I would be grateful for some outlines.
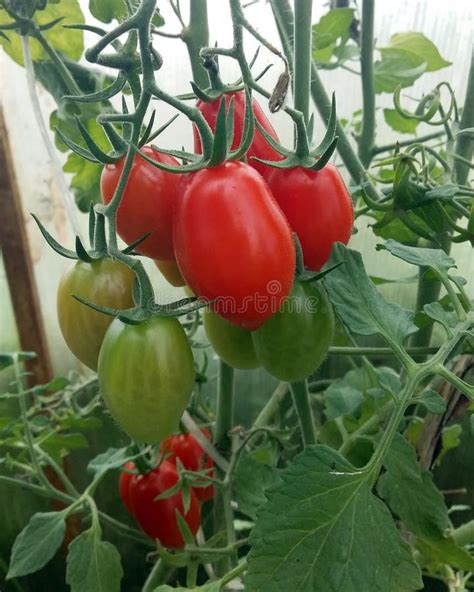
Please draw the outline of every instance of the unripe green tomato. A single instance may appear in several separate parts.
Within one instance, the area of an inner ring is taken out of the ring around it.
[[[195,375],[193,356],[186,334],[176,317],[153,317],[139,325],[126,324],[116,318],[107,332],[99,355],[98,374],[100,389],[105,402],[111,414],[122,428],[135,441],[149,443],[157,443],[178,430],[179,422],[193,390]]]
[[[258,367],[259,363],[256,356],[252,340],[251,333],[240,327],[231,323],[212,311],[206,310],[203,314],[203,325],[209,341],[215,351],[226,363],[234,368],[241,369],[253,369]]]
[[[96,370],[100,348],[106,332],[113,320],[113,317],[94,310],[76,300],[73,295],[79,296],[97,305],[120,309],[126,309],[134,306],[133,295],[133,284],[136,276],[130,269],[120,262],[108,258],[104,258],[90,263],[79,261],[73,264],[62,277],[59,283],[57,293],[57,312],[60,329],[68,347],[77,358],[91,369]]]
[[[290,295],[278,312],[256,331],[252,333],[252,337],[257,357],[262,366],[271,374],[281,380],[289,382],[303,380],[312,374],[321,364],[326,356],[334,335],[334,315],[326,294],[323,288],[307,283],[302,283],[295,281]]]

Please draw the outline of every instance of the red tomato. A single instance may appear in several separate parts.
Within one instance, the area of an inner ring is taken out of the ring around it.
[[[178,473],[175,465],[167,461],[163,461],[158,467],[148,473],[135,475],[129,483],[129,495],[134,517],[144,532],[153,539],[158,539],[162,545],[171,548],[181,548],[185,545],[178,526],[176,515],[176,510],[183,516],[191,532],[195,535],[200,525],[200,505],[193,491],[189,491],[189,508],[185,515],[182,491],[169,497],[157,500],[157,496],[173,487],[178,481]]]
[[[348,243],[352,232],[354,217],[352,200],[339,172],[333,164],[327,164],[322,170],[313,171],[299,167],[288,169],[274,169],[267,179],[268,184],[276,200],[286,216],[291,227],[296,233],[301,243],[305,264],[309,269],[317,271],[326,263],[330,256],[332,245],[336,242]]]
[[[265,160],[276,161],[282,160],[282,156],[271,147],[256,126],[253,140],[247,154],[249,164],[265,177],[271,172],[271,168],[250,158],[255,157]],[[224,94],[227,109],[232,95],[234,98],[234,134],[232,148],[234,150],[240,145],[244,128],[245,114],[245,93],[242,91]],[[217,116],[222,97],[210,102],[205,102],[198,100],[196,104],[213,131],[215,128]],[[276,132],[257,101],[253,100],[252,104],[253,108],[254,117],[274,140],[280,142]],[[196,153],[201,153],[201,143],[199,134],[195,126],[193,130],[194,136],[194,147]]]
[[[147,233],[152,233],[144,242],[137,247],[137,252],[155,259],[173,260],[174,256],[172,237],[172,207],[181,175],[166,172],[157,168],[136,154],[133,166],[117,213],[117,230],[120,237],[129,245]],[[101,193],[104,204],[109,203],[112,198],[120,177],[123,167],[123,159],[114,164],[107,164],[102,171],[101,180]],[[173,157],[159,153],[150,147],[145,147],[141,150],[149,157],[170,166],[179,166],[178,161]]]
[[[213,302],[213,309],[224,318],[249,330],[255,330],[277,311],[291,289],[295,266],[295,252],[291,232],[286,219],[273,198],[266,183],[258,173],[245,163],[233,161],[187,175],[183,180],[179,197],[174,208],[174,239],[176,257],[181,273],[194,293],[203,298]]]
[[[170,436],[163,441],[160,446],[160,450],[165,453],[169,453],[168,461],[176,462],[177,457],[181,461],[182,465],[187,469],[191,471],[201,471],[208,468],[207,474],[212,477],[214,464],[212,459],[206,455],[204,451],[192,434],[179,434]],[[214,487],[212,484],[207,487],[195,487],[194,491],[198,499],[203,502],[210,500],[214,497]],[[201,431],[208,440],[211,441],[211,435],[207,429],[201,427]]]
[[[121,471],[119,479],[119,491],[120,497],[124,505],[131,515],[133,513],[129,491],[130,482],[131,482],[135,475],[128,471],[134,471],[135,469],[135,464],[131,461],[124,465],[124,469],[128,470],[126,471]]]

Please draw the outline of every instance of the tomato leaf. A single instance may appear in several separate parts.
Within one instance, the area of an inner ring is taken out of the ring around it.
[[[396,109],[390,109],[386,108],[383,111],[385,122],[394,130],[401,133],[408,134],[415,134],[418,126],[419,125],[419,121],[415,119],[408,119],[400,115]]]
[[[84,23],[84,18],[78,0],[69,0],[60,4],[48,4],[46,9],[35,12],[33,20],[39,25],[43,25],[60,18],[61,22],[55,26],[43,32],[44,36],[55,50],[64,54],[73,60],[79,60],[84,49],[83,40],[83,32],[79,30],[68,30],[63,28],[63,24]],[[13,31],[8,31],[9,40],[0,36],[0,44],[8,55],[18,64],[23,65],[23,53],[20,35]],[[30,37],[31,58],[35,61],[47,59],[47,53],[38,41]],[[4,10],[0,10],[0,26],[12,20]]]
[[[371,491],[371,473],[357,470],[332,449],[320,445],[307,447],[288,468],[280,472],[281,483],[267,492],[268,502],[259,511],[256,525],[251,535],[252,549],[248,557],[249,570],[246,580],[246,592],[286,592],[290,590],[332,592],[380,592],[411,592],[422,587],[419,569],[412,557],[410,549],[398,532],[387,508]]]
[[[406,32],[404,33],[397,33],[391,36],[390,41],[390,46],[396,48],[410,51],[414,54],[421,60],[426,63],[426,70],[432,72],[449,66],[451,63],[443,58],[440,54],[434,43],[431,41],[420,32]]]
[[[240,458],[234,477],[234,491],[240,511],[255,520],[257,510],[266,503],[267,499],[265,495],[266,490],[279,482],[278,469],[258,461],[252,455],[247,455]]]
[[[131,456],[128,446],[123,448],[110,448],[92,459],[87,466],[87,471],[94,474],[96,477],[104,472],[121,467],[128,461],[130,460]]]
[[[410,264],[422,267],[427,267],[433,270],[437,277],[448,278],[448,272],[452,267],[456,267],[456,261],[441,249],[424,248],[420,247],[407,246],[390,239],[383,245],[377,245],[377,249],[386,249],[394,256],[405,261]]]
[[[94,17],[104,23],[109,23],[115,19],[119,20],[127,15],[126,6],[124,0],[89,0],[89,10]]]
[[[7,579],[23,576],[37,571],[46,565],[54,556],[64,538],[66,527],[64,514],[60,512],[35,513],[27,525],[17,537],[13,546]]]
[[[384,460],[386,471],[379,480],[377,490],[380,495],[387,503],[391,509],[417,537],[416,545],[423,554],[438,562],[451,565],[456,568],[468,571],[474,570],[474,559],[465,549],[458,547],[448,533],[453,527],[442,494],[434,485],[431,473],[421,470],[417,462],[415,450],[399,433],[395,438]]]
[[[381,54],[381,60],[374,62],[374,72],[375,92],[380,93],[385,92],[392,93],[400,86],[404,88],[412,85],[426,70],[426,64],[422,59],[412,52],[403,49],[387,47],[380,50]]]
[[[350,8],[336,8],[321,17],[320,21],[312,27],[313,37],[313,46],[314,50],[320,50],[336,43],[340,37],[345,41],[349,38],[349,30],[353,19],[354,9]]]
[[[422,394],[417,400],[417,402],[423,405],[430,413],[437,414],[443,414],[446,410],[446,403],[442,396],[439,395],[439,393],[431,389],[426,389]]]
[[[72,592],[120,592],[120,582],[123,576],[123,571],[119,554],[115,546],[110,543],[101,541],[99,533],[94,528],[90,528],[72,541],[69,547],[69,553],[67,559],[66,581],[71,587]]]
[[[324,393],[325,410],[325,414],[328,419],[335,419],[339,417],[352,414],[359,408],[364,398],[361,391],[346,383],[345,379],[340,379],[333,382]]]
[[[328,265],[334,265],[342,261],[346,263],[338,267],[323,280],[328,289],[328,294],[339,315],[352,332],[362,335],[370,335],[379,334],[385,337],[390,344],[400,344],[407,337],[418,330],[413,322],[414,314],[404,309],[400,305],[387,302],[377,290],[366,274],[360,253],[346,248],[341,243],[337,243],[333,248],[332,256]]]

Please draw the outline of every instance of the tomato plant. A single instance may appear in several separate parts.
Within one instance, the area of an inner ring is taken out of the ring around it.
[[[200,525],[200,508],[199,503],[193,491],[189,491],[189,508],[185,510],[182,492],[176,493],[168,497],[156,499],[177,484],[178,480],[178,473],[176,467],[168,461],[163,461],[158,467],[144,474],[135,474],[128,482],[128,502],[131,507],[133,515],[144,532],[152,539],[156,539],[164,546],[178,549],[184,547],[184,541],[178,525],[176,513],[181,514],[192,534],[195,535]]]
[[[267,142],[261,132],[257,129],[254,135],[253,140],[247,153],[247,163],[254,168],[266,179],[273,169],[253,159],[255,157],[264,160],[273,161],[277,161],[281,160],[281,156]],[[233,139],[232,148],[236,148],[241,143],[244,129],[245,109],[245,93],[241,92],[237,92],[225,93],[224,98],[227,110],[232,99],[233,101],[233,112],[234,116],[233,129]],[[212,129],[215,129],[217,116],[222,97],[208,102],[197,100],[197,106]],[[273,127],[258,102],[254,99],[252,103],[253,114],[256,120],[274,140],[278,141],[278,137]],[[194,147],[196,152],[200,153],[202,149],[199,133],[196,127],[193,128],[194,138]]]
[[[213,302],[213,309],[223,317],[236,324],[250,330],[255,329],[274,313],[290,291],[295,265],[295,252],[289,227],[262,178],[249,166],[240,162],[227,163],[193,173],[183,180],[181,192],[174,211],[174,239],[177,262],[185,280],[196,295]]]
[[[108,409],[120,425],[131,437],[140,442],[158,442],[176,430],[183,411],[187,404],[194,385],[195,372],[192,353],[185,332],[176,318],[153,317],[146,322],[136,325],[126,324],[117,319],[111,325],[105,336],[99,355],[98,374],[101,391]],[[148,372],[142,371],[145,365]]]
[[[302,380],[313,374],[326,357],[334,336],[334,317],[331,306],[324,289],[316,286],[295,281],[290,296],[283,304],[280,310],[261,327],[252,334],[252,338],[257,359],[266,370],[281,380],[286,381],[297,381]]]
[[[274,196],[285,215],[291,227],[297,233],[303,252],[305,265],[311,270],[320,270],[329,259],[334,242],[347,244],[352,233],[354,218],[352,200],[339,172],[335,166],[329,163],[322,169],[317,171],[307,170],[297,167],[289,169],[274,169],[267,177],[268,184]]]
[[[154,259],[169,261],[174,259],[174,255],[172,239],[172,209],[176,194],[178,178],[174,175],[161,170],[153,166],[136,154],[130,175],[117,214],[117,231],[120,236],[127,244],[131,244],[148,234],[150,235],[136,248],[140,253]],[[108,204],[112,199],[123,169],[124,160],[111,164],[107,164],[102,171],[101,182],[101,191],[103,203]],[[149,147],[144,147],[143,153],[156,161],[169,165],[177,165],[178,161],[171,156],[160,153]]]
[[[98,376],[73,370],[39,385],[32,374],[43,362],[31,352],[0,353],[0,440],[3,456],[0,466],[0,571],[10,557],[6,584],[27,591],[62,588],[63,579],[72,592],[150,592],[241,589],[251,592],[411,592],[418,590],[461,592],[474,588],[474,523],[469,494],[472,487],[474,311],[466,245],[474,244],[473,197],[474,61],[467,74],[441,78],[439,72],[451,64],[421,31],[386,35],[377,27],[387,20],[388,7],[372,0],[337,2],[314,24],[312,0],[213,3],[213,23],[224,9],[232,22],[224,48],[210,43],[207,0],[160,3],[150,0],[88,2],[91,14],[103,25],[83,23],[80,2],[0,0],[0,45],[25,71],[34,117],[42,124],[35,77],[58,103],[50,121],[79,210],[89,210],[87,248],[83,220],[75,218],[65,178],[44,124],[42,136],[75,233],[74,249],[59,243],[36,217],[40,232],[55,252],[77,262],[60,282],[57,314],[68,345]],[[192,85],[180,75],[170,82],[168,53],[179,57],[179,41],[189,50]],[[174,301],[164,297],[164,278],[173,285],[185,287]],[[320,72],[339,69],[331,80],[336,92],[329,97]],[[17,315],[20,337],[31,336],[31,323]],[[6,207],[6,245],[17,244]],[[341,101],[341,88],[349,88],[362,105]],[[23,310],[25,294],[12,292],[12,302]],[[450,28],[457,33],[456,8],[450,9]],[[252,58],[245,52],[252,42],[260,48]],[[94,37],[84,53],[84,30]],[[433,13],[447,9],[440,3],[429,3]],[[459,95],[459,79],[467,82],[464,98]],[[9,118],[14,100],[3,105]]]
[[[176,458],[180,460],[185,469],[196,472],[205,470],[207,475],[212,477],[214,464],[213,460],[209,458],[192,434],[181,434],[170,436],[161,442],[160,450],[167,455],[167,460],[176,462]],[[195,487],[194,491],[198,499],[203,502],[211,500],[214,496],[214,486],[210,485],[207,487]],[[211,435],[207,429],[201,427],[201,431],[207,440],[211,441]]]
[[[106,332],[113,318],[90,308],[74,299],[74,296],[79,296],[93,303],[114,308],[129,308],[134,305],[132,291],[135,276],[131,270],[121,263],[105,258],[91,263],[80,261],[73,264],[62,277],[58,286],[57,297],[57,310],[59,325],[64,338],[68,346],[77,358],[93,370],[97,369],[97,365],[100,348]]]

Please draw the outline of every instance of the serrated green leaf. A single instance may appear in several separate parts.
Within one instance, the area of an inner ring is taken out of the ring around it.
[[[37,11],[34,16],[34,22],[41,26],[63,17],[62,21],[57,25],[47,30],[43,34],[54,49],[74,60],[79,60],[84,49],[83,40],[83,32],[79,30],[68,30],[63,27],[63,24],[84,23],[84,18],[78,0],[69,0],[60,4],[49,4],[45,10]],[[9,34],[9,41],[0,36],[0,44],[8,55],[18,64],[23,65],[23,53],[20,35],[12,31]],[[39,42],[34,39],[30,38],[30,46],[32,58],[35,61],[47,59],[47,53]],[[6,11],[0,10],[0,25],[5,24],[11,20]]]
[[[320,21],[312,27],[313,35],[313,49],[320,50],[334,44],[341,37],[345,42],[349,37],[349,30],[353,19],[354,9],[350,8],[336,8],[321,17]]]
[[[422,394],[416,401],[422,404],[430,413],[437,414],[443,414],[446,410],[446,404],[445,400],[441,397],[439,393],[431,389],[426,389]]]
[[[387,250],[393,255],[413,265],[431,268],[437,275],[448,278],[448,270],[453,267],[456,267],[456,261],[441,249],[437,249],[417,247],[407,246],[390,239],[385,242],[385,244],[379,247]]]
[[[65,172],[73,174],[70,185],[72,191],[78,208],[83,212],[87,212],[91,201],[96,204],[101,202],[100,187],[100,179],[103,166],[100,164],[96,164],[86,160],[74,153],[70,153],[63,168]]]
[[[454,312],[445,310],[439,302],[435,302],[427,304],[423,308],[424,312],[431,318],[438,322],[447,328],[454,328],[457,323],[457,317]]]
[[[37,571],[46,565],[54,556],[64,538],[66,527],[64,515],[60,512],[35,513],[30,521],[17,537],[13,546],[7,579],[23,576]]]
[[[115,448],[110,448],[104,452],[98,455],[89,462],[87,468],[88,472],[92,473],[96,477],[106,471],[121,467],[130,459],[130,453],[127,447],[117,449]]]
[[[69,553],[67,559],[66,581],[71,588],[71,592],[120,592],[120,584],[123,574],[120,556],[115,546],[110,543],[101,541],[97,532],[92,527],[73,540],[69,547]]]
[[[89,9],[92,15],[101,22],[108,23],[115,19],[119,20],[127,15],[127,9],[124,0],[89,0]]]
[[[324,282],[328,289],[328,294],[339,315],[351,331],[361,335],[367,335],[382,334],[389,342],[399,344],[407,337],[418,330],[413,322],[414,314],[404,309],[400,305],[387,302],[377,290],[366,274],[360,253],[346,248],[342,243],[337,243],[333,248],[331,259],[328,265],[334,265],[343,261],[344,265],[340,265],[324,278]]]
[[[374,62],[374,73],[375,93],[381,93],[383,92],[392,93],[400,86],[403,88],[410,86],[426,71],[426,64],[423,59],[411,52],[400,48],[383,48],[380,50],[382,59]]]
[[[416,55],[421,60],[426,63],[426,70],[432,72],[451,65],[451,63],[443,58],[432,41],[419,32],[406,32],[404,33],[397,33],[391,36],[390,41],[390,46],[396,48],[409,51]]]
[[[407,545],[400,536],[386,507],[371,491],[371,475],[355,469],[335,451],[325,446],[310,446],[297,456],[289,467],[280,472],[281,483],[267,492],[268,502],[259,511],[256,525],[251,535],[252,548],[248,557],[249,570],[246,580],[246,592],[287,592],[292,589],[302,592],[412,592],[422,587],[420,572]]]
[[[397,434],[384,460],[386,471],[379,480],[377,488],[378,492],[409,529],[418,536],[432,537],[441,536],[452,526],[443,497],[434,484],[430,473],[426,471],[422,472],[417,461],[415,450],[401,435]]]
[[[275,468],[255,460],[252,455],[247,455],[240,458],[234,477],[234,491],[239,510],[251,518],[255,520],[257,510],[268,501],[264,493],[268,488],[279,482],[278,470]]]
[[[401,519],[408,529],[417,536],[416,546],[424,555],[440,563],[448,564],[455,568],[470,571],[474,570],[474,560],[465,549],[459,547],[448,533],[452,525],[442,494],[434,485],[431,473],[421,470],[417,462],[415,450],[399,433],[394,440],[384,460],[384,465],[387,471],[379,480],[377,488],[378,492],[397,516]]]
[[[362,393],[357,389],[352,386],[347,384],[344,379],[340,379],[333,382],[324,393],[325,410],[325,414],[328,419],[333,419],[352,414],[359,408],[364,398]]]
[[[419,124],[419,121],[415,119],[408,119],[403,117],[398,113],[396,109],[391,109],[385,108],[383,111],[385,122],[394,130],[401,133],[414,135],[416,131]]]

